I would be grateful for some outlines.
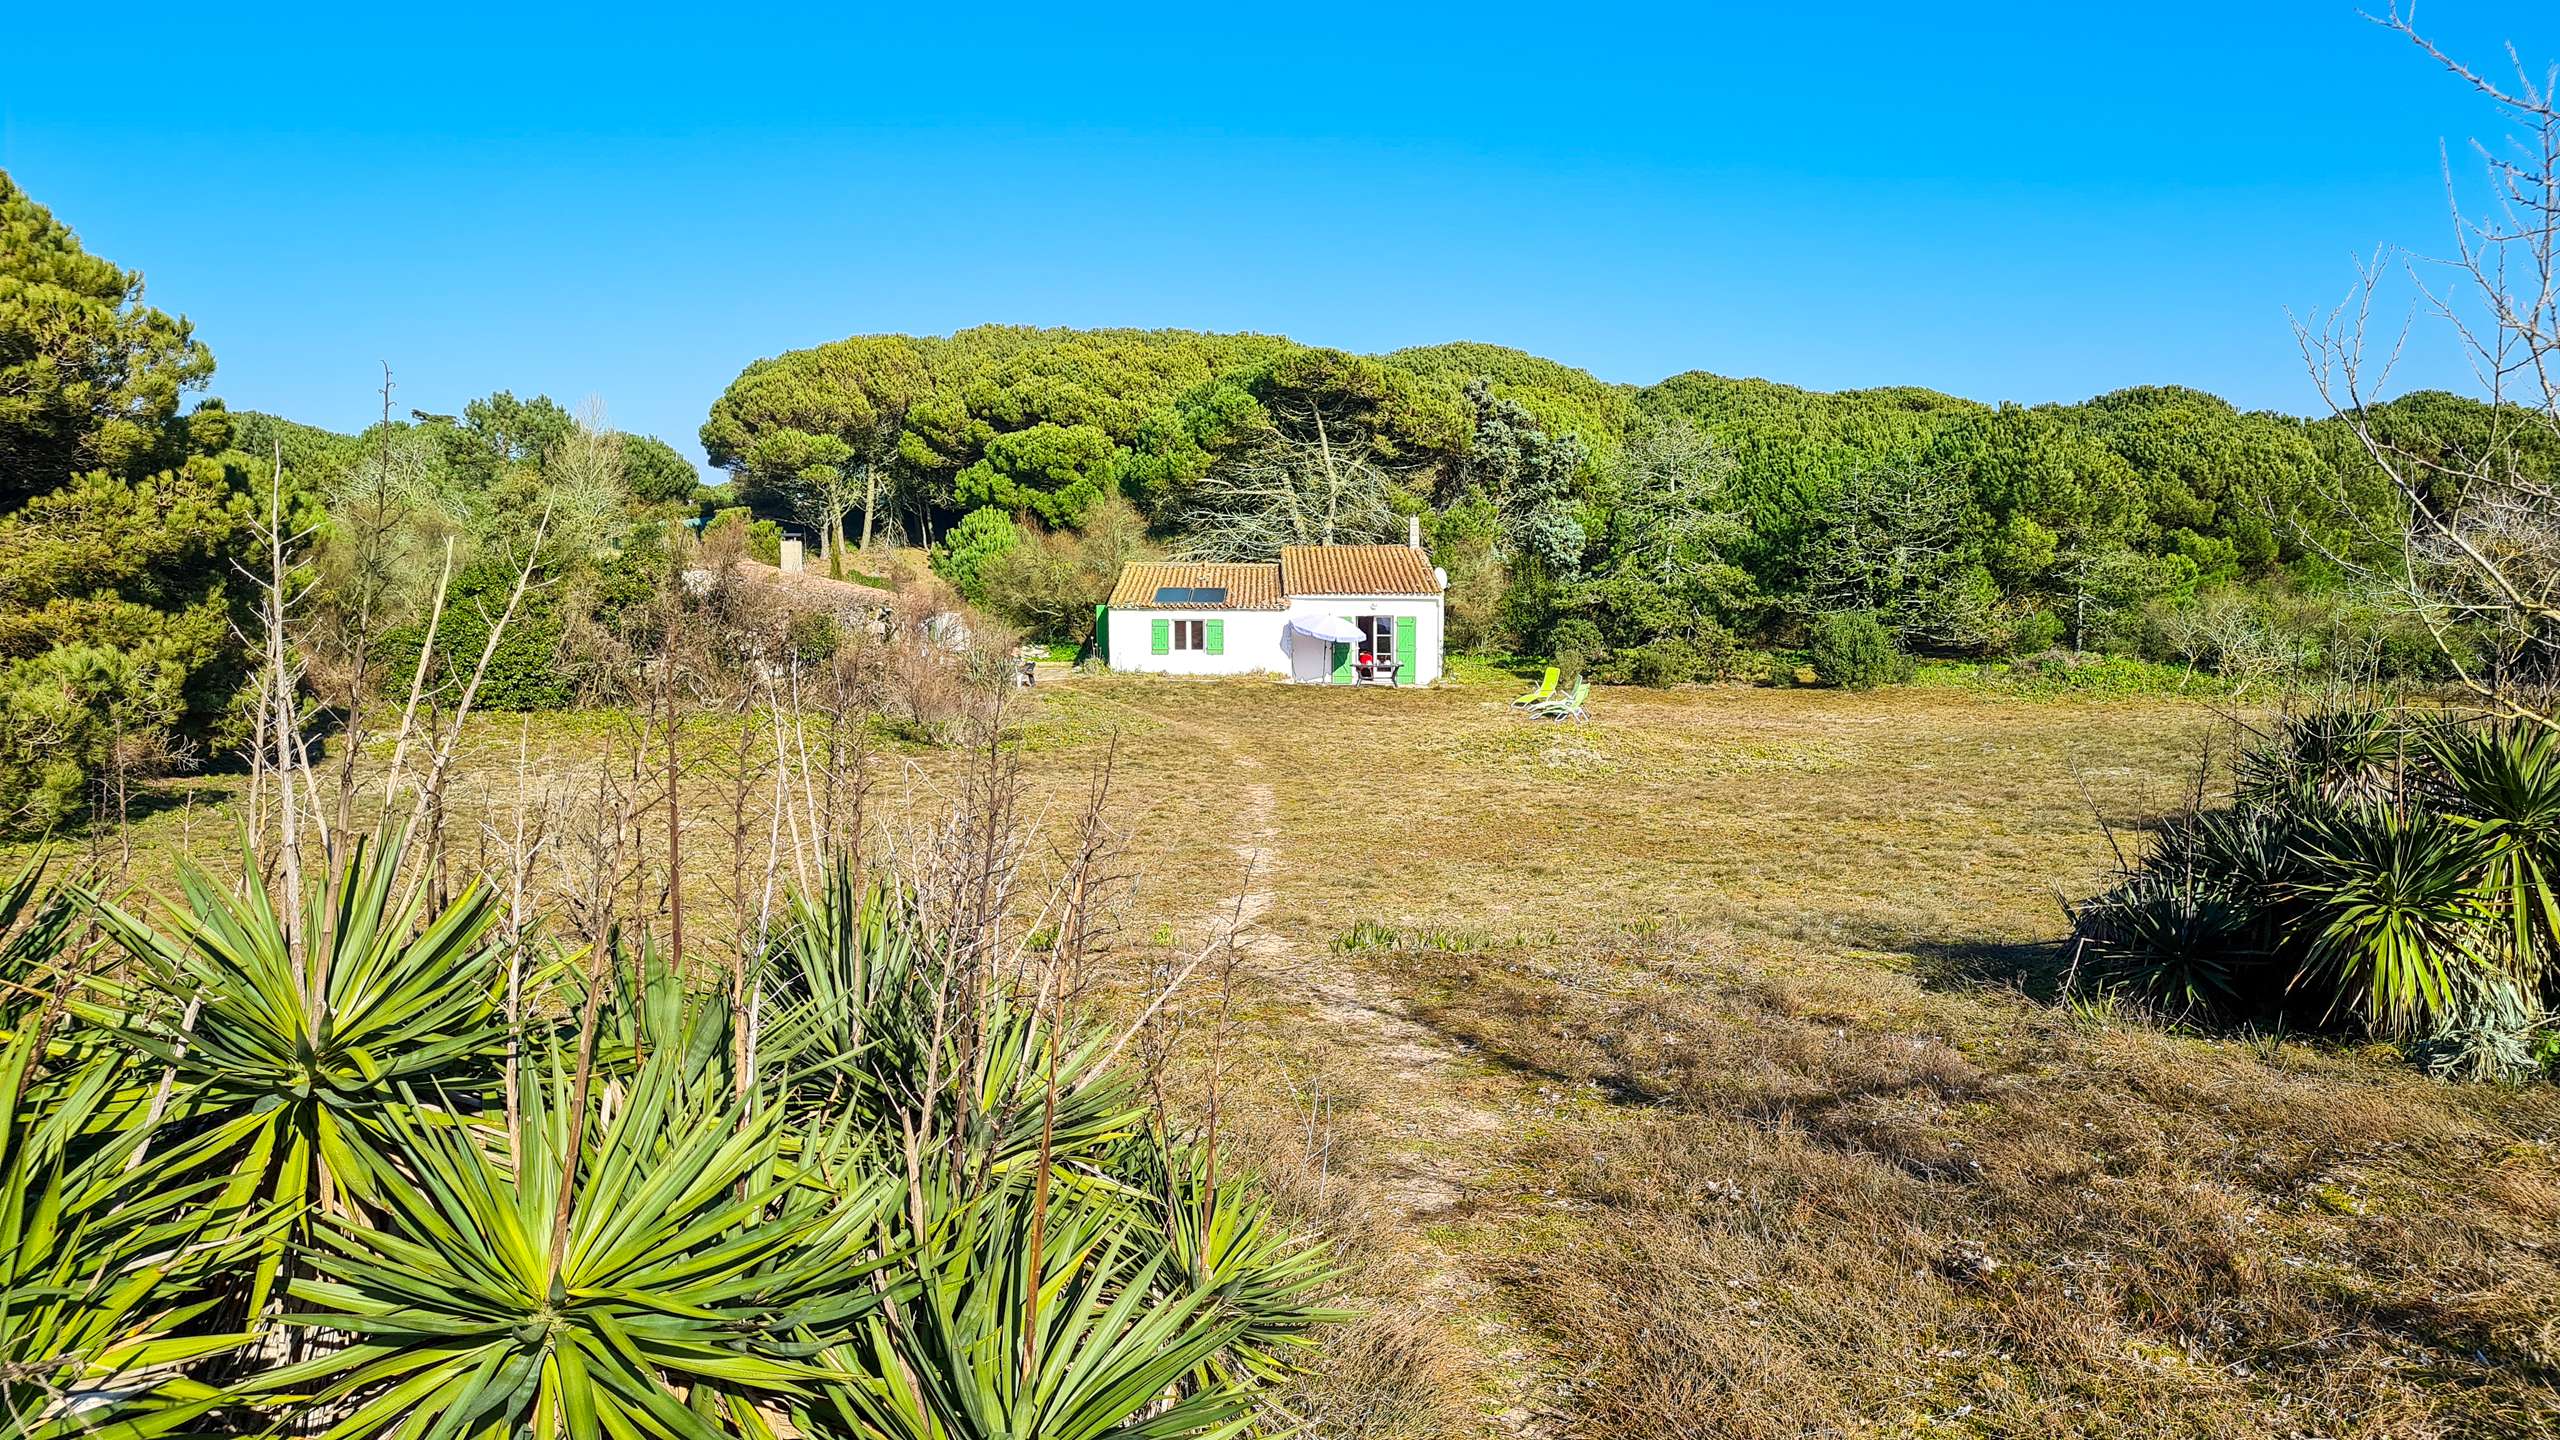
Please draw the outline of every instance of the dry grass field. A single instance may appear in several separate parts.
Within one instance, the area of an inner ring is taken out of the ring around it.
[[[1579,726],[1525,719],[1493,677],[1417,693],[1061,675],[1032,692],[1017,728],[1032,815],[1070,815],[1106,748],[1132,838],[1131,945],[1171,951],[1232,925],[1237,956],[1211,1003],[1193,993],[1184,1083],[1199,1104],[1216,1069],[1222,1127],[1299,1213],[1337,1235],[1361,1309],[1293,1399],[1317,1436],[2504,1436],[2560,1432],[2560,1093],[2441,1086],[2386,1058],[2282,1038],[2185,1035],[2100,1004],[2055,1002],[2062,895],[2088,892],[2113,862],[2092,805],[2125,827],[2172,807],[2221,721],[2191,702],[2001,699],[1954,690],[1601,692]],[[539,779],[572,784],[598,722],[487,720],[463,804],[499,805],[521,741]],[[230,783],[211,779],[134,825],[135,872],[148,878],[183,844],[227,840]],[[878,815],[929,813],[958,762],[912,748],[878,757]]]

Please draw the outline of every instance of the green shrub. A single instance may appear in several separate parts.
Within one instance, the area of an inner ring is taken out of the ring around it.
[[[1912,661],[1898,649],[1886,628],[1872,612],[1854,611],[1823,615],[1814,622],[1811,639],[1812,665],[1821,683],[1843,689],[1864,690],[1909,679]]]
[[[1559,622],[1550,631],[1549,650],[1565,680],[1572,681],[1606,657],[1607,648],[1596,624],[1586,618],[1574,617]]]
[[[184,708],[184,666],[155,656],[149,641],[141,652],[88,644],[65,645],[0,666],[0,831],[44,832],[77,817],[88,805],[92,784],[108,781],[118,763],[147,774],[165,764],[174,728]]]
[[[555,587],[529,591],[501,635],[473,700],[475,710],[527,713],[568,708],[577,701],[573,679],[563,659],[564,624],[562,590]],[[457,575],[435,634],[435,655],[427,679],[449,701],[459,696],[488,644],[491,624],[504,613],[517,574],[494,561],[471,564]],[[414,672],[427,629],[423,620],[387,631],[376,646],[383,672],[403,687]]]
[[[2231,805],[2194,811],[2163,826],[2117,885],[2074,909],[2077,952],[2097,986],[2130,991],[2173,1013],[2211,1019],[2345,1027],[2403,1042],[2432,1071],[2472,1078],[2519,1078],[2548,1069],[2560,982],[2560,737],[2521,725],[2360,706],[2283,717],[2237,761]]]
[[[739,536],[740,552],[749,559],[768,565],[779,565],[783,534],[779,522],[769,519],[757,519],[746,507],[724,507],[714,512],[704,528],[706,540],[715,532],[735,527]]]
[[[1694,679],[1701,661],[1689,641],[1675,637],[1664,637],[1618,654],[1606,677],[1658,689]]]
[[[2061,641],[2066,629],[2061,619],[2050,611],[2037,610],[2020,617],[2008,632],[2008,651],[2014,655],[2030,655],[2054,649]]]
[[[2104,655],[2055,649],[2016,657],[2005,664],[1932,666],[1919,673],[1923,679],[2004,693],[2034,696],[2208,695],[2228,692],[2233,684],[2217,676],[2128,656]]]
[[[1071,654],[1093,635],[1095,612],[1109,598],[1122,570],[1130,563],[1157,554],[1147,538],[1145,522],[1125,500],[1112,495],[1089,507],[1078,530],[1028,528],[1015,542],[985,557],[976,567],[974,601],[1038,639],[1068,644]]]
[[[824,662],[835,654],[841,641],[841,630],[835,619],[819,611],[803,611],[791,615],[786,634],[786,644],[793,657],[805,666]]]
[[[931,568],[974,603],[985,598],[987,573],[995,561],[1022,544],[1022,533],[1004,509],[987,505],[967,513],[932,551]]]
[[[1665,636],[1614,653],[1600,672],[1602,678],[1612,682],[1657,687],[1727,678],[1735,658],[1731,633],[1707,621],[1694,636]]]

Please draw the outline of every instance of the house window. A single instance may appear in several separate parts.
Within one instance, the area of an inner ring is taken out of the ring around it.
[[[1206,649],[1206,622],[1198,619],[1186,620],[1176,619],[1171,624],[1171,634],[1172,648],[1176,651],[1202,651]]]
[[[1395,619],[1391,616],[1361,616],[1354,620],[1362,635],[1359,647],[1363,657],[1376,664],[1392,664],[1399,658],[1395,652]]]

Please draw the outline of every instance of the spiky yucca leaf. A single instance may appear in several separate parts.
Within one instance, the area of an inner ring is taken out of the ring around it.
[[[373,1224],[331,1223],[291,1296],[302,1305],[292,1324],[353,1337],[351,1345],[267,1376],[262,1385],[286,1411],[314,1404],[337,1418],[320,1431],[325,1440],[532,1436],[713,1438],[766,1433],[763,1410],[790,1397],[813,1397],[830,1375],[808,1358],[817,1336],[840,1335],[875,1305],[878,1221],[895,1197],[879,1163],[824,1168],[784,1157],[783,1116],[701,1104],[686,1088],[680,1055],[648,1061],[622,1095],[595,1094],[581,1156],[567,1166],[573,1087],[564,1077],[527,1118],[521,1169],[507,1162],[503,1135],[398,1116],[389,1121],[411,1180],[382,1190]],[[567,1244],[555,1252],[552,1237],[564,1172],[569,1178]]]
[[[829,1389],[829,1404],[805,1417],[818,1433],[882,1440],[1211,1440],[1238,1434],[1251,1421],[1256,1396],[1241,1386],[1199,1380],[1245,1334],[1248,1321],[1227,1299],[1235,1283],[1202,1282],[1186,1274],[1163,1232],[1110,1189],[1075,1183],[1057,1186],[1046,1209],[1038,1275],[1039,1305],[1031,1307],[1033,1185],[1016,1181],[969,1201],[938,1193],[930,1239],[912,1258],[917,1284],[831,1355],[848,1376]]]
[[[848,864],[832,867],[816,895],[790,897],[787,925],[768,956],[759,1061],[805,1102],[827,1110],[857,1109],[876,1116],[887,1110],[889,1098],[880,1093],[882,1076],[920,1075],[926,1039],[922,1014],[912,995],[916,961],[912,926],[899,923],[903,906],[888,887],[863,880]]]
[[[2520,725],[2481,725],[2435,738],[2430,747],[2453,809],[2482,843],[2482,883],[2499,914],[2502,967],[2531,995],[2560,963],[2560,734]]]
[[[1225,1307],[1244,1321],[1242,1333],[1209,1365],[1214,1378],[1256,1384],[1275,1383],[1291,1373],[1317,1327],[1353,1318],[1347,1313],[1316,1304],[1317,1291],[1338,1272],[1322,1244],[1285,1228],[1259,1184],[1249,1175],[1214,1176],[1205,1150],[1151,1139],[1127,1166],[1153,1173],[1138,1182],[1149,1198],[1153,1224],[1167,1235],[1177,1262],[1195,1281],[1214,1287]]]
[[[137,963],[131,978],[93,978],[77,1011],[166,1072],[172,1081],[150,1158],[153,1171],[178,1181],[211,1170],[231,1177],[222,1203],[239,1210],[265,1200],[300,1215],[316,1214],[326,1189],[367,1197],[395,1179],[382,1147],[389,1123],[408,1108],[407,1087],[433,1082],[467,1094],[492,1083],[504,1045],[501,965],[487,938],[497,915],[493,895],[475,883],[439,914],[425,915],[423,886],[402,883],[398,845],[357,846],[332,884],[315,888],[300,920],[304,954],[296,955],[278,912],[261,885],[223,886],[192,867],[181,875],[185,903],[167,906],[157,925],[94,893],[82,897],[91,914]],[[260,1263],[247,1298],[251,1310],[262,1309],[282,1255],[273,1250]]]
[[[23,865],[17,874],[0,885],[0,983],[22,993],[64,954],[70,909],[59,895],[46,895],[42,884],[47,858],[40,854]]]
[[[122,1167],[128,1146],[112,1145],[80,1155],[75,1144],[113,1090],[112,1062],[101,1059],[50,1085],[35,1075],[37,1035],[22,1024],[0,1046],[0,1428],[0,1432],[35,1440],[99,1436],[135,1440],[178,1433],[205,1416],[223,1397],[181,1373],[186,1364],[234,1349],[250,1337],[196,1325],[213,1303],[204,1286],[216,1270],[258,1242],[256,1228],[234,1225],[211,1200],[215,1182],[171,1189]]]
[[[2334,705],[2277,718],[2262,741],[2241,753],[2235,778],[2238,798],[2247,805],[2313,805],[2321,808],[2382,800],[2397,789],[2402,762],[2412,750],[2414,737],[2399,712],[2363,705]]]
[[[896,1116],[926,1102],[934,1107],[933,1132],[959,1135],[968,1170],[1009,1174],[1035,1161],[1041,1149],[1044,1105],[1051,1083],[1057,1088],[1047,1144],[1053,1163],[1093,1168],[1099,1156],[1136,1128],[1144,1109],[1125,1073],[1105,1063],[1109,1038],[1090,1028],[1059,1021],[996,988],[979,994],[972,1024],[946,1023],[940,1066],[929,1066],[934,996],[944,960],[916,939],[917,918],[910,902],[885,886],[865,883],[839,868],[816,898],[794,900],[791,923],[770,961],[759,1065],[780,1087],[782,1103],[812,1115],[856,1117],[882,1134],[896,1130]],[[930,1067],[952,1082],[928,1101],[914,1092]]]
[[[2085,943],[2092,973],[2109,985],[2122,985],[2171,1013],[2220,1012],[2236,1006],[2240,998],[2234,970],[2252,950],[2252,913],[2228,889],[2190,874],[2145,871],[2130,874],[2114,888],[2076,906],[2072,913],[2078,938]]]
[[[2379,1032],[2407,1035],[2443,1014],[2454,993],[2454,967],[2478,964],[2482,927],[2493,915],[2476,882],[2483,849],[2471,831],[2448,816],[2423,812],[2407,814],[2386,806],[2362,806],[2310,821],[2298,841],[2307,869],[2291,886],[2291,900],[2300,907],[2310,963],[2296,983],[2318,976],[2332,991],[2331,1009],[2352,1005]]]

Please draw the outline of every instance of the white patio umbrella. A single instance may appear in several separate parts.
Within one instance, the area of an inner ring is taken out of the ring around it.
[[[1349,621],[1331,615],[1301,615],[1291,619],[1287,628],[1317,640],[1335,643],[1355,643],[1363,638],[1361,631]]]

